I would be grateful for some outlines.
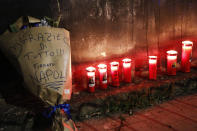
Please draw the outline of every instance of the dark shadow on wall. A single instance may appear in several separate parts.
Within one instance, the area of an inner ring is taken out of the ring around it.
[[[50,8],[50,3],[54,1],[55,0],[1,0],[0,3],[0,14],[1,18],[0,23],[0,33],[1,33],[7,29],[8,25],[14,22],[21,16],[28,15],[40,18],[44,16],[49,16],[50,18],[55,11],[51,6]]]

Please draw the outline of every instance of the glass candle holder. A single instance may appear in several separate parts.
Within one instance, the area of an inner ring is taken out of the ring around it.
[[[107,65],[105,64],[100,64],[98,65],[99,77],[99,84],[101,89],[106,89],[107,87]]]
[[[176,75],[176,71],[177,59],[177,51],[173,50],[170,50],[166,52],[167,54],[167,74],[170,75]]]
[[[120,86],[119,77],[119,72],[118,74],[119,70],[119,62],[112,62],[110,63],[111,67],[111,76],[112,82],[112,86],[117,86],[115,87]]]
[[[149,79],[152,80],[156,80],[157,74],[157,56],[149,56]]]
[[[88,67],[86,68],[87,74],[87,84],[88,88],[87,86],[89,92],[93,93],[94,91],[95,93],[95,68],[93,67]]]
[[[192,57],[192,50],[193,42],[191,41],[182,41],[182,53],[181,64],[181,68],[183,72],[190,72],[190,69]]]
[[[123,71],[124,77],[123,81],[127,83],[131,82],[132,77],[131,74],[131,59],[127,58],[126,58],[122,60],[123,62]]]

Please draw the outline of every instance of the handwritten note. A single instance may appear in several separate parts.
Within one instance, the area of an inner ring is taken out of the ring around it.
[[[5,43],[2,48],[6,49],[6,52],[9,52],[9,56],[17,60],[21,70],[25,82],[27,86],[35,95],[39,96],[43,99],[49,99],[49,104],[54,104],[54,98],[47,98],[47,95],[49,95],[57,93],[64,97],[64,90],[72,90],[71,71],[70,47],[69,32],[64,29],[57,28],[43,27],[37,27],[29,29],[23,30],[17,33],[14,33],[1,37],[0,42]],[[66,94],[65,99],[70,99],[70,94]]]

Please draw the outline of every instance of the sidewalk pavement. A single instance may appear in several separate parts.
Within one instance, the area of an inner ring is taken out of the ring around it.
[[[103,118],[97,118],[88,120],[81,122],[77,122],[76,125],[78,127],[79,131],[197,131],[197,94],[192,94],[194,95],[187,96],[183,96],[173,100],[166,102],[162,103],[164,104],[157,105],[142,111],[136,112],[131,116],[127,114],[118,114],[111,116]]]

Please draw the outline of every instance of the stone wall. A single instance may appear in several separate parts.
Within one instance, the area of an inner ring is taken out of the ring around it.
[[[0,26],[1,31],[7,27],[7,25],[12,23],[20,16],[25,15],[29,15],[40,18],[44,16],[48,16],[57,19],[58,15],[62,15],[61,26],[69,30],[71,33],[72,61],[74,63],[89,62],[123,56],[130,56],[138,58],[144,58],[148,55],[157,55],[159,50],[163,50],[164,47],[168,46],[172,43],[175,45],[170,47],[177,49],[179,43],[176,42],[189,36],[196,39],[197,27],[195,23],[197,19],[197,1],[195,0],[120,0],[41,0],[43,1],[35,0],[1,0],[0,6],[1,18]],[[59,1],[60,7],[58,9],[58,1]]]
[[[51,17],[56,20],[59,15],[62,15],[62,19],[59,26],[70,30],[71,41],[73,73],[73,81],[76,86],[84,84],[83,80],[77,81],[82,78],[83,78],[85,74],[79,74],[84,71],[86,66],[93,64],[107,61],[107,63],[111,61],[126,57],[131,57],[135,62],[135,67],[140,68],[147,68],[147,55],[158,55],[161,61],[161,65],[165,67],[165,52],[169,49],[175,49],[179,51],[178,60],[180,63],[181,49],[181,41],[187,39],[194,40],[193,60],[197,60],[197,47],[195,44],[197,40],[197,25],[195,24],[197,19],[197,0],[82,0],[41,0],[1,0],[0,5],[0,12],[1,16],[0,27],[1,32],[7,28],[9,24],[13,23],[17,18],[24,15],[28,15],[40,18],[44,16]],[[1,66],[3,68],[7,65],[5,61],[5,65]],[[0,60],[3,61],[3,57]]]

